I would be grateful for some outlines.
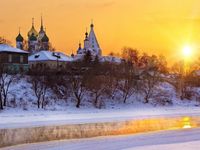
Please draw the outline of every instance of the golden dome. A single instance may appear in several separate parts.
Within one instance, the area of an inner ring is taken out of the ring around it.
[[[34,25],[34,18],[32,18],[32,27],[30,31],[28,33],[28,37],[32,36],[33,35],[36,37],[38,37],[38,32],[35,30]]]
[[[38,35],[38,33],[35,29],[33,25],[31,29],[28,33],[28,37],[30,37],[32,34],[37,37]]]

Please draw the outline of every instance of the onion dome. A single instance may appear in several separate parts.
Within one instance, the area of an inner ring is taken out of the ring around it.
[[[79,41],[79,46],[78,50],[81,50],[82,49],[81,44]]]
[[[88,32],[86,30],[85,37],[85,41],[88,41]]]
[[[94,26],[94,24],[92,22],[90,26],[92,29]]]
[[[85,33],[86,39],[88,36],[88,32]]]
[[[32,34],[29,38],[30,41],[37,41],[37,38],[34,34],[33,32]]]
[[[46,34],[46,32],[41,40],[43,42],[49,42],[49,38],[48,37]]]
[[[28,37],[32,36],[32,33],[36,38],[38,35],[38,33],[35,29],[33,25],[31,29],[28,33]]]
[[[28,37],[32,36],[32,33],[36,38],[38,36],[38,32],[35,30],[34,23],[34,18],[32,21],[32,26],[29,32],[28,33]]]
[[[73,58],[76,56],[72,53],[71,56]]]
[[[93,20],[92,18],[90,27],[93,28],[94,27]]]
[[[16,36],[16,41],[19,42],[23,42],[24,39],[20,33],[19,33],[17,37]]]

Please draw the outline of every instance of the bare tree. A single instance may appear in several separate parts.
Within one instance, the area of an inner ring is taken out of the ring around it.
[[[2,109],[4,108],[2,107],[7,105],[7,98],[11,84],[15,79],[15,75],[13,74],[14,75],[10,75],[8,74],[6,69],[4,65],[2,64],[0,64],[0,108]]]
[[[57,97],[63,99],[67,99],[71,92],[70,81],[69,76],[66,74],[61,74],[59,75],[52,75],[49,77],[47,78],[50,78],[48,82],[50,82],[50,86],[52,90],[53,90]]]
[[[11,45],[13,43],[11,41],[3,37],[0,37],[0,44],[4,44]]]
[[[121,72],[120,70],[122,69],[120,65],[118,64],[111,63],[107,62],[101,64],[101,68],[96,68],[99,70],[100,70],[102,71],[98,74],[106,76],[106,85],[107,87],[105,93],[106,91],[106,95],[113,99],[115,98],[116,93],[118,90],[119,83],[120,79],[120,72]]]
[[[183,69],[184,63],[183,61],[178,61],[180,62],[176,62],[172,65],[171,70],[171,72],[179,75],[182,75],[184,71]]]
[[[83,76],[77,75],[71,75],[70,78],[70,83],[73,94],[77,101],[76,106],[78,108],[79,108],[81,103],[86,90],[85,86],[85,82]]]
[[[37,97],[37,107],[40,108],[44,108],[44,101],[45,103],[47,91],[49,87],[48,84],[48,72],[47,74],[44,72],[45,68],[44,70],[40,70],[40,71],[37,69],[31,72],[31,74],[30,83],[32,84],[32,88],[36,97]]]
[[[101,108],[101,102],[100,100],[105,93],[107,89],[107,77],[103,75],[93,75],[89,78],[88,79],[86,84],[88,89],[88,90],[92,92],[94,99],[94,106],[98,108]]]
[[[145,99],[144,103],[149,103],[149,97],[150,99],[153,95],[154,94],[156,85],[158,84],[160,79],[159,76],[159,72],[155,71],[148,71],[146,72],[147,71],[143,72],[142,79],[141,83],[140,81],[141,87],[142,94],[143,92],[145,96],[144,99]]]
[[[0,80],[1,84],[2,92],[4,104],[2,105],[6,106],[7,102],[7,98],[9,91],[10,86],[11,84],[15,79],[14,75],[9,75],[6,73],[5,73],[1,75],[0,78],[1,82]]]
[[[122,68],[123,68],[121,76],[121,81],[119,85],[119,89],[121,90],[123,99],[123,102],[126,103],[127,98],[128,98],[133,95],[136,91],[137,81],[139,62],[139,54],[138,50],[132,48],[126,47],[122,49],[122,57],[124,60],[124,62],[120,64],[122,64]]]
[[[123,102],[126,103],[126,100],[133,95],[136,91],[137,82],[136,77],[135,71],[133,67],[133,64],[130,62],[125,62],[122,64],[122,68],[124,69],[122,73],[121,73],[119,85],[118,87],[122,94]]]
[[[158,57],[158,61],[157,66],[158,70],[160,73],[164,73],[164,74],[169,72],[167,61],[165,57],[166,56],[161,55]]]
[[[139,58],[139,53],[137,49],[135,49],[128,47],[124,47],[122,50],[122,58],[127,62],[131,63],[135,66],[139,65],[138,64]]]

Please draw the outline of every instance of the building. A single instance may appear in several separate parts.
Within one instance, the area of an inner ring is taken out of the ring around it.
[[[26,42],[27,46],[27,49],[31,55],[32,54],[37,53],[37,52],[45,50],[48,51],[49,49],[49,39],[44,28],[43,22],[43,18],[41,16],[41,24],[39,33],[35,28],[34,23],[34,19],[32,19],[32,26],[30,30],[27,35],[28,37],[27,44]],[[25,41],[23,37],[20,32],[19,30],[19,33],[17,37],[16,38],[16,47],[20,49],[25,49]]]
[[[91,23],[90,28],[90,33],[88,34],[87,30],[85,34],[84,45],[82,49],[81,43],[79,43],[79,47],[78,48],[77,53],[76,55],[72,54],[71,57],[72,57],[74,61],[79,61],[83,59],[85,54],[87,54],[89,51],[93,59],[94,60],[97,55],[98,57],[100,62],[107,62],[114,63],[118,64],[122,62],[122,60],[123,59],[112,56],[104,56],[102,55],[102,51],[101,49],[94,30],[94,25],[95,24]]]
[[[29,67],[28,62],[28,52],[26,51],[20,50],[22,49],[15,48],[11,46],[4,44],[0,44],[0,64],[4,66],[6,70],[7,71],[16,73],[17,72],[21,72],[26,71],[24,72],[28,71]]]
[[[39,52],[34,54],[30,56],[29,55],[28,61],[29,59],[29,64],[31,69],[37,68],[38,70],[38,68],[45,69],[54,69],[56,70],[65,68],[65,67],[67,63],[72,61],[72,58],[60,52],[43,51],[41,51]]]
[[[77,51],[77,55],[79,55],[76,57],[79,57],[86,54],[89,51],[90,52],[92,56],[100,56],[102,55],[102,51],[100,47],[97,39],[95,33],[94,29],[94,25],[95,24],[91,23],[90,28],[90,33],[88,34],[87,30],[85,34],[84,46],[82,49],[81,44],[82,43],[79,43],[79,47]]]

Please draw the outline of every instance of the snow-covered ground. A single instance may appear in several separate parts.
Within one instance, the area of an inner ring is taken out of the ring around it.
[[[174,131],[166,131],[149,133],[132,135],[119,136],[103,137],[94,138],[88,139],[72,140],[68,140],[48,142],[33,144],[24,145],[7,148],[3,148],[2,150],[92,150],[146,150],[196,150],[200,149],[200,129],[198,128],[196,129],[190,129]]]
[[[91,99],[86,96],[81,104],[81,106],[78,110],[75,106],[75,101],[73,98],[65,99],[57,99],[57,97],[49,91],[48,96],[48,103],[44,110],[40,109],[37,109],[37,99],[32,91],[31,84],[28,82],[29,76],[23,76],[25,77],[20,77],[20,79],[12,84],[8,96],[9,101],[8,106],[2,111],[0,111],[0,128],[11,128],[26,127],[35,126],[54,125],[80,123],[102,122],[109,121],[129,120],[132,119],[155,117],[163,116],[196,115],[200,115],[199,102],[190,100],[186,100],[182,101],[176,98],[176,93],[173,86],[167,83],[160,85],[160,89],[169,92],[173,100],[173,104],[168,106],[155,106],[151,104],[144,104],[141,99],[141,96],[136,97],[130,97],[125,105],[116,94],[116,99],[104,99],[106,106],[102,109],[98,109],[93,106]]]
[[[90,99],[86,96],[81,104],[81,108],[77,109],[75,106],[75,101],[73,98],[65,99],[57,99],[49,90],[48,97],[49,102],[44,109],[37,109],[36,98],[31,88],[31,85],[28,81],[28,77],[24,77],[12,85],[9,94],[9,105],[4,110],[0,111],[0,129],[11,128],[18,128],[29,127],[44,126],[70,124],[85,123],[108,122],[139,119],[163,117],[190,116],[200,116],[199,102],[194,100],[183,100],[177,99],[175,89],[170,85],[165,83],[159,87],[161,91],[167,91],[169,94],[173,104],[166,106],[152,105],[152,103],[148,104],[143,103],[140,96],[139,97],[130,97],[125,105],[116,95],[116,99],[104,99],[105,103],[105,107],[102,109],[98,109],[94,107]],[[175,149],[186,150],[178,148],[184,143],[186,148],[190,150],[194,145],[198,145],[196,149],[200,148],[200,129],[193,129],[191,130],[173,131],[145,134],[141,134],[128,136],[104,137],[81,140],[74,140],[54,142],[43,143],[20,146],[18,146],[14,149],[19,150],[25,149],[32,150],[50,150],[48,149],[56,150],[71,149],[69,150],[88,149],[97,149],[119,150],[123,149],[146,150],[161,149],[160,147],[168,149]],[[15,148],[12,148],[7,148],[6,150]]]
[[[154,117],[173,116],[198,116],[200,115],[200,111],[199,107],[186,107],[188,106],[182,107],[184,106],[178,107],[170,107],[172,106],[166,107],[139,106],[137,107],[125,107],[122,109],[101,109],[103,110],[95,109],[75,109],[71,109],[64,111],[46,111],[42,110],[34,111],[36,110],[30,111],[14,110],[4,111],[0,113],[0,128],[6,128],[29,127],[34,126],[55,125],[68,124],[85,123],[100,122],[113,121],[117,121],[134,119],[138,119]]]
[[[158,145],[150,146],[146,146],[137,148],[133,148],[127,149],[125,150],[195,150],[200,149],[200,141],[197,141],[193,142],[186,142],[182,143],[168,144]]]

